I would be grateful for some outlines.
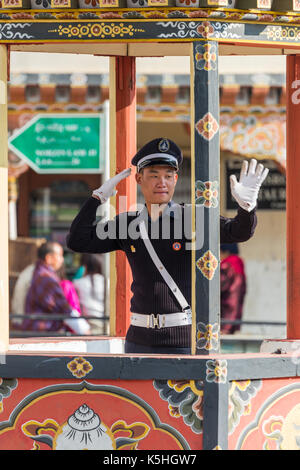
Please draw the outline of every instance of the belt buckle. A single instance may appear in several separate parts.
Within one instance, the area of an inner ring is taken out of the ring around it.
[[[160,316],[159,314],[155,315],[156,314],[150,314],[149,322],[147,322],[147,327],[153,328],[157,327],[157,329],[159,329],[164,326],[164,319],[163,317],[162,326],[160,323]]]
[[[153,328],[157,327],[159,330],[160,328],[159,316],[154,315],[156,314],[151,314],[151,327]]]

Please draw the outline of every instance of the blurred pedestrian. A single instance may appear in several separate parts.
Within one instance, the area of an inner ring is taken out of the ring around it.
[[[61,286],[67,300],[71,307],[78,311],[80,313],[81,313],[81,309],[79,300],[77,292],[74,285],[72,281],[68,280],[67,277],[64,264],[63,264],[60,269],[57,270],[57,275],[60,280],[60,286]]]
[[[74,279],[73,281],[79,297],[82,315],[85,317],[98,317],[95,319],[87,319],[91,327],[91,333],[100,335],[105,333],[105,326],[104,321],[96,319],[104,316],[105,280],[102,271],[102,259],[100,255],[86,253],[81,255],[81,264],[84,268],[84,275],[79,279]]]
[[[244,300],[246,292],[246,277],[244,263],[242,259],[239,255],[238,245],[234,243],[232,244],[221,244],[220,249],[221,264],[220,265],[221,293],[221,320],[239,321],[242,317],[243,311]],[[240,330],[240,325],[236,324],[226,323],[221,326],[221,332],[224,334],[232,334]]]
[[[28,330],[50,332],[56,331],[63,332],[70,331],[77,334],[89,334],[90,331],[89,326],[85,320],[81,318],[74,319],[54,320],[50,320],[51,314],[58,315],[64,314],[67,316],[79,317],[80,313],[71,306],[67,300],[60,284],[60,280],[56,273],[62,266],[64,259],[62,246],[56,242],[46,242],[39,247],[38,252],[38,259],[36,263],[30,287],[26,298],[25,307],[26,317],[22,324],[22,330]],[[45,319],[39,319],[29,318],[36,313],[41,316],[45,315]]]
[[[31,284],[33,274],[35,267],[35,263],[29,265],[20,272],[13,290],[11,305],[12,314],[17,315],[24,315],[25,311],[25,303],[27,294]],[[17,328],[22,324],[23,320],[22,318],[13,318],[12,323],[13,327]]]

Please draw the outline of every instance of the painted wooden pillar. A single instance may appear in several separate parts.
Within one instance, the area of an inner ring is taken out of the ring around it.
[[[206,362],[206,377],[204,385],[203,406],[203,450],[227,450],[228,446],[228,421],[229,399],[229,384],[227,376],[227,360],[222,358],[223,359],[208,359]]]
[[[111,164],[110,166],[111,176],[131,166],[131,160],[136,151],[136,76],[135,57],[125,57],[115,57],[110,59],[110,158]],[[130,306],[132,275],[129,265],[123,252],[116,252],[111,255],[110,276],[110,289],[111,321],[110,325],[111,335],[120,336],[124,336],[129,326],[130,320]],[[119,184],[117,190],[117,197],[115,201],[116,213],[124,212],[130,208],[136,201],[136,186],[132,175]]]
[[[6,45],[0,45],[0,144],[0,205],[1,209],[0,216],[1,220],[0,241],[1,250],[0,275],[0,354],[4,351],[8,349],[9,335],[9,274],[8,241],[8,144],[8,132],[7,125],[8,121],[7,110],[7,49]]]
[[[287,223],[287,339],[300,339],[300,188],[299,184],[300,178],[300,136],[299,132],[300,110],[300,55],[289,55],[287,58],[287,84],[286,88],[287,92],[286,113],[287,148],[286,171],[286,201]]]
[[[219,139],[219,95],[218,72],[218,44],[212,40],[204,42],[195,42],[191,45],[192,51],[191,60],[191,176],[193,219],[193,227],[196,232],[196,243],[192,253],[192,308],[193,312],[192,349],[192,354],[211,354],[219,351],[220,312],[219,260],[219,160],[220,156]]]

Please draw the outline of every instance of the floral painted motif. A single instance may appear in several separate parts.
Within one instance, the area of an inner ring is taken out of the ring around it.
[[[208,112],[196,123],[195,127],[198,132],[204,139],[208,141],[212,140],[212,139],[218,131],[219,129],[219,125],[217,121],[214,117],[210,112]]]
[[[3,410],[3,400],[11,395],[13,390],[17,387],[18,383],[18,380],[14,378],[8,379],[10,378],[0,378],[0,414]]]
[[[68,368],[74,377],[81,378],[85,377],[93,368],[89,361],[86,360],[82,357],[76,357],[69,363],[67,365]]]
[[[51,1],[49,0],[35,0],[35,2],[33,3],[35,3],[34,7],[36,8],[40,7],[39,8],[43,7],[44,8],[49,8],[51,5]]]
[[[205,325],[204,323],[200,322],[197,325],[197,340],[196,345],[197,349],[214,350],[218,350],[219,346],[219,327],[218,323]]]
[[[204,38],[208,38],[209,37],[214,33],[214,29],[210,22],[208,21],[206,21],[197,27],[197,30],[198,34]]]
[[[190,7],[199,7],[199,0],[176,0],[176,6],[183,7],[181,6]]]
[[[175,418],[180,418],[181,416],[180,412],[179,407],[170,405],[168,407],[170,416],[174,417]]]
[[[209,280],[212,280],[214,276],[216,270],[218,266],[218,261],[217,259],[209,249],[208,251],[206,251],[204,255],[197,260],[196,265],[203,275],[205,277]]]
[[[203,205],[208,208],[212,207],[214,208],[218,206],[218,182],[216,181],[211,182],[209,181],[203,182],[199,180],[196,183],[196,198],[195,203],[201,205]]]
[[[253,402],[253,410],[250,414],[250,418],[244,420],[242,425],[236,431],[237,441],[234,447],[237,450],[248,450],[252,449],[273,450],[300,450],[300,383],[299,378],[288,378],[286,379],[269,381],[269,380],[262,381],[262,385],[260,395]],[[259,403],[260,405],[259,409],[256,408]]]
[[[21,13],[15,13],[11,15],[11,18],[14,19],[18,20],[27,19],[32,19],[32,18],[31,14],[27,13],[19,12]]]
[[[2,0],[2,7],[5,8],[10,8],[21,7],[22,9],[22,0]]]
[[[195,56],[196,64],[196,69],[209,71],[211,70],[215,71],[217,68],[217,49],[215,44],[205,43],[207,44],[196,46],[196,51],[197,51]]]
[[[160,399],[167,401],[170,415],[175,418],[182,417],[185,424],[191,427],[192,431],[196,434],[202,433],[203,423],[203,381],[185,380],[154,380],[153,384],[155,389],[159,392]]]
[[[207,382],[212,383],[226,383],[227,379],[227,360],[225,360],[211,359],[206,362],[206,378]]]
[[[127,36],[133,36],[137,30],[131,25],[125,25],[121,22],[120,25],[101,22],[102,23],[88,23],[76,25],[70,25],[66,26],[60,25],[58,28],[58,32],[59,36],[65,35],[70,38],[94,37],[103,38],[107,37],[114,38],[118,36],[122,37]]]
[[[81,0],[80,4],[80,8],[99,8],[99,1],[97,0]]]
[[[284,417],[280,416],[275,416],[271,415],[267,420],[263,422],[262,429],[264,435],[267,439],[264,443],[264,450],[280,450],[282,441],[283,441],[283,437],[281,432],[285,421]]]
[[[251,402],[253,398],[257,395],[262,386],[262,380],[246,380],[244,381],[232,381],[229,392],[229,415],[228,428],[229,434],[232,434],[240,422],[241,417],[250,414],[251,410]]]
[[[257,0],[257,7],[260,8],[271,8],[271,2],[272,4],[271,0]]]
[[[146,0],[127,0],[127,8],[144,8],[148,6],[148,1]]]

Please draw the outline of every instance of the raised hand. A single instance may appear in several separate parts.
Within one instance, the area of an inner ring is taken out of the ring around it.
[[[240,174],[240,179],[238,183],[237,179],[235,175],[230,176],[231,193],[232,195],[239,205],[239,206],[249,212],[253,210],[257,203],[257,199],[260,188],[262,184],[268,175],[269,169],[265,168],[261,163],[257,165],[257,161],[255,159],[251,159],[248,171],[248,161],[243,161],[243,162]]]
[[[101,187],[93,191],[92,196],[97,198],[98,200],[99,198],[102,203],[104,203],[112,196],[116,194],[115,187],[118,183],[127,177],[131,174],[131,168],[128,168],[119,173],[105,182],[103,184]]]

